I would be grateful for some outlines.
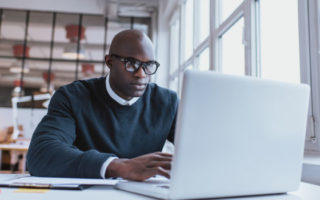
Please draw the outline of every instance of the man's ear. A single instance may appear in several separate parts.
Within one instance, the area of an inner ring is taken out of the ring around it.
[[[109,68],[110,70],[112,67],[112,63],[111,56],[109,55],[105,55],[105,62],[106,64]]]

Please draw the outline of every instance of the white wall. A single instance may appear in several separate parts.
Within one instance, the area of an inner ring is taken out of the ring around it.
[[[45,109],[35,109],[19,108],[18,111],[18,122],[23,126],[24,130],[24,134],[26,138],[31,138],[32,135],[34,130],[37,126],[40,121],[47,112],[47,110]],[[10,108],[1,108],[0,106],[0,130],[3,131],[8,127],[13,125],[13,118],[12,109]]]

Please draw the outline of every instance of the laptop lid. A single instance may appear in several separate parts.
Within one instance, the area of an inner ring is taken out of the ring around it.
[[[190,71],[185,72],[184,76],[181,101],[179,105],[175,139],[175,154],[173,159],[169,197],[173,199],[221,197],[277,193],[281,193],[297,189],[300,183],[309,98],[309,86],[302,84],[293,84],[248,77],[235,76],[207,71]]]

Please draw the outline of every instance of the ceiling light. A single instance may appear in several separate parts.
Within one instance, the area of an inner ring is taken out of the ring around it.
[[[70,24],[65,27],[66,31],[66,35],[67,39],[69,39],[70,42],[65,46],[63,54],[63,57],[69,59],[84,59],[85,57],[85,49],[83,45],[81,44],[81,40],[85,39],[85,27],[74,24]],[[79,42],[79,46],[78,48],[78,44]]]
[[[77,43],[71,42],[69,43],[68,43],[64,49],[63,56],[64,58],[71,59],[84,59],[85,57],[85,50],[82,44],[79,45],[79,54],[78,52]]]
[[[23,70],[23,73],[29,73],[30,71],[29,67],[28,67],[27,63],[24,64],[24,68],[22,71],[22,65],[20,61],[19,60],[15,60],[10,67],[9,71],[13,73],[22,73]]]

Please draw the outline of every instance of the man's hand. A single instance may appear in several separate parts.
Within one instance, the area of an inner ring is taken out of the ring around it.
[[[121,177],[125,179],[137,181],[142,181],[151,177],[155,175],[161,175],[170,178],[170,171],[171,167],[172,155],[167,153],[155,152],[157,153],[152,153],[140,156],[135,158],[129,159],[114,159],[109,165],[106,172],[106,177]]]

